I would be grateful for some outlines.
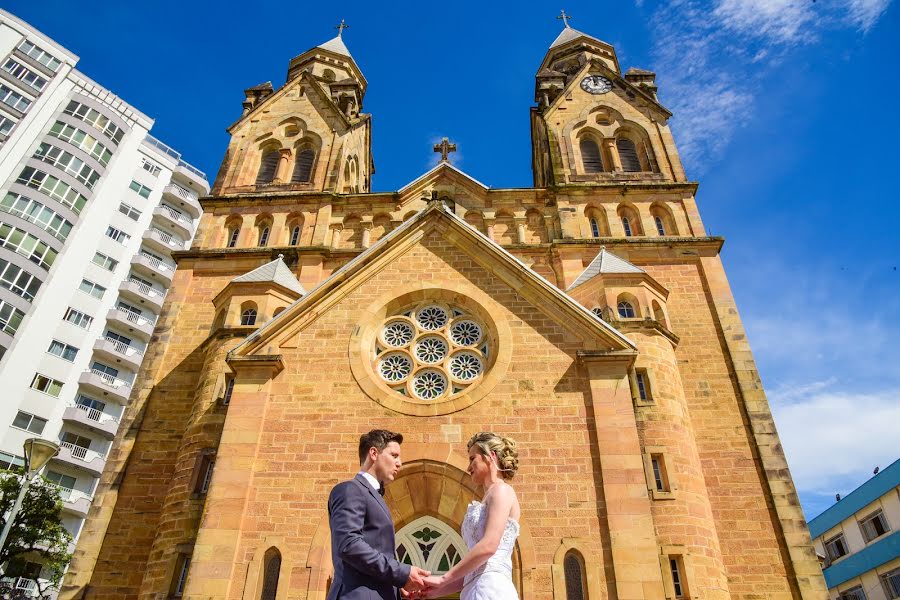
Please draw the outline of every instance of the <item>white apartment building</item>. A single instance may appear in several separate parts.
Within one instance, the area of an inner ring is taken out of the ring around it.
[[[0,9],[0,387],[0,467],[22,464],[22,441],[35,435],[58,442],[62,448],[43,473],[63,489],[66,526],[77,538],[153,329],[176,266],[170,252],[189,247],[202,211],[197,198],[210,190],[204,174],[182,160],[180,154],[148,134],[154,121],[73,68],[79,58],[11,14]]]

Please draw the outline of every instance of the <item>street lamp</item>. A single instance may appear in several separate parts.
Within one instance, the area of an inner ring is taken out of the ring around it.
[[[35,476],[59,450],[59,446],[52,442],[38,438],[29,438],[24,442],[25,466],[24,480],[18,496],[8,516],[0,538],[0,552],[4,546],[13,522],[23,502],[25,495]]]

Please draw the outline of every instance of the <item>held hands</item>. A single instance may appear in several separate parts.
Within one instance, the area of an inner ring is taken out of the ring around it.
[[[427,599],[437,598],[443,594],[442,587],[445,583],[443,577],[439,576],[430,576],[426,575],[422,580],[422,587],[416,590],[410,589],[409,584],[401,590],[402,597],[412,600]]]
[[[420,594],[426,587],[426,578],[430,577],[430,572],[415,566],[412,566],[410,571],[409,578],[401,590],[401,594],[403,598],[417,599],[424,597]]]

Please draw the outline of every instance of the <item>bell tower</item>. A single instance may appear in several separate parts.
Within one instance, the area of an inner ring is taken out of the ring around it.
[[[242,116],[228,128],[231,139],[212,190],[213,195],[281,191],[353,193],[368,192],[374,167],[371,154],[371,117],[362,111],[367,82],[344,42],[341,34],[348,26],[342,20],[336,37],[295,57],[289,62],[286,81],[277,91],[269,82],[246,89]]]
[[[672,114],[657,101],[654,72],[633,68],[622,74],[614,48],[609,44],[572,28],[568,22],[571,17],[562,12],[563,30],[551,45],[538,70],[535,83],[535,106],[531,110],[534,187],[548,187],[571,184],[588,184],[615,181],[686,181],[667,121]]]

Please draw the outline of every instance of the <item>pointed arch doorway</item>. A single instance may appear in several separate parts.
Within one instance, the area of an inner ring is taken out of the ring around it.
[[[466,545],[458,533],[446,523],[432,516],[423,516],[406,525],[396,533],[397,558],[405,564],[420,566],[435,575],[440,575],[445,573],[460,561],[467,551]],[[459,594],[453,594],[443,598],[459,598]]]

